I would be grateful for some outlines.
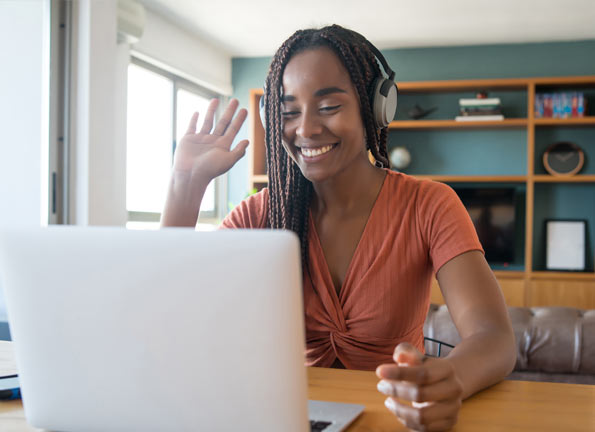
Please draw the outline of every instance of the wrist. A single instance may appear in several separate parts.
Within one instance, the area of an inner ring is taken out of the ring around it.
[[[195,226],[197,221],[201,202],[210,180],[192,175],[190,172],[174,170],[171,175],[169,187],[161,222],[161,226],[183,226],[190,227]]]

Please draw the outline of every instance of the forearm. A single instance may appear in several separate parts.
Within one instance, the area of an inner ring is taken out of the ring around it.
[[[205,179],[198,179],[194,178],[188,173],[173,172],[171,177],[163,213],[161,219],[161,227],[193,227],[196,225],[200,209],[201,202],[209,182]]]
[[[462,340],[446,358],[454,367],[456,375],[462,386],[464,399],[485,388],[498,382],[504,378],[513,370],[516,359],[516,351],[512,332],[494,330],[477,333]]]

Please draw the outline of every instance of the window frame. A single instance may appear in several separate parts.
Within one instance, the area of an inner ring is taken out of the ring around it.
[[[221,102],[225,102],[224,96],[190,81],[138,57],[131,53],[130,59],[130,63],[162,76],[172,81],[173,86],[171,143],[172,161],[177,145],[177,98],[178,90],[184,90],[203,98],[210,99],[216,98],[220,100],[219,108],[223,105]],[[213,180],[214,184],[215,202],[215,208],[211,211],[200,211],[199,215],[199,219],[201,223],[213,224],[218,223],[222,215],[223,207],[226,197],[227,187],[226,176],[224,175]],[[149,222],[158,223],[161,217],[161,213],[153,212],[148,212],[130,211],[126,208],[127,214],[127,222]],[[220,109],[215,114],[215,120],[219,119]]]

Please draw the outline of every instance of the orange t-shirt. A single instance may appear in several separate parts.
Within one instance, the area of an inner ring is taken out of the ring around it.
[[[330,367],[337,358],[349,369],[374,370],[379,364],[392,362],[393,349],[401,342],[409,342],[423,352],[423,326],[428,309],[432,277],[446,262],[467,251],[483,250],[468,214],[455,192],[448,185],[426,180],[419,180],[404,174],[388,171],[350,264],[339,294],[336,293],[311,214],[309,220],[309,259],[310,277],[304,270],[303,281],[306,333],[306,365],[311,366]],[[229,214],[222,223],[222,228],[266,228],[268,224],[268,189],[263,190],[246,199]]]

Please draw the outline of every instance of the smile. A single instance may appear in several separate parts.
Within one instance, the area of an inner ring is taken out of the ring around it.
[[[307,148],[303,147],[299,149],[303,155],[307,157],[313,157],[318,156],[324,154],[328,152],[334,148],[335,144],[331,144],[326,146],[317,148]]]

